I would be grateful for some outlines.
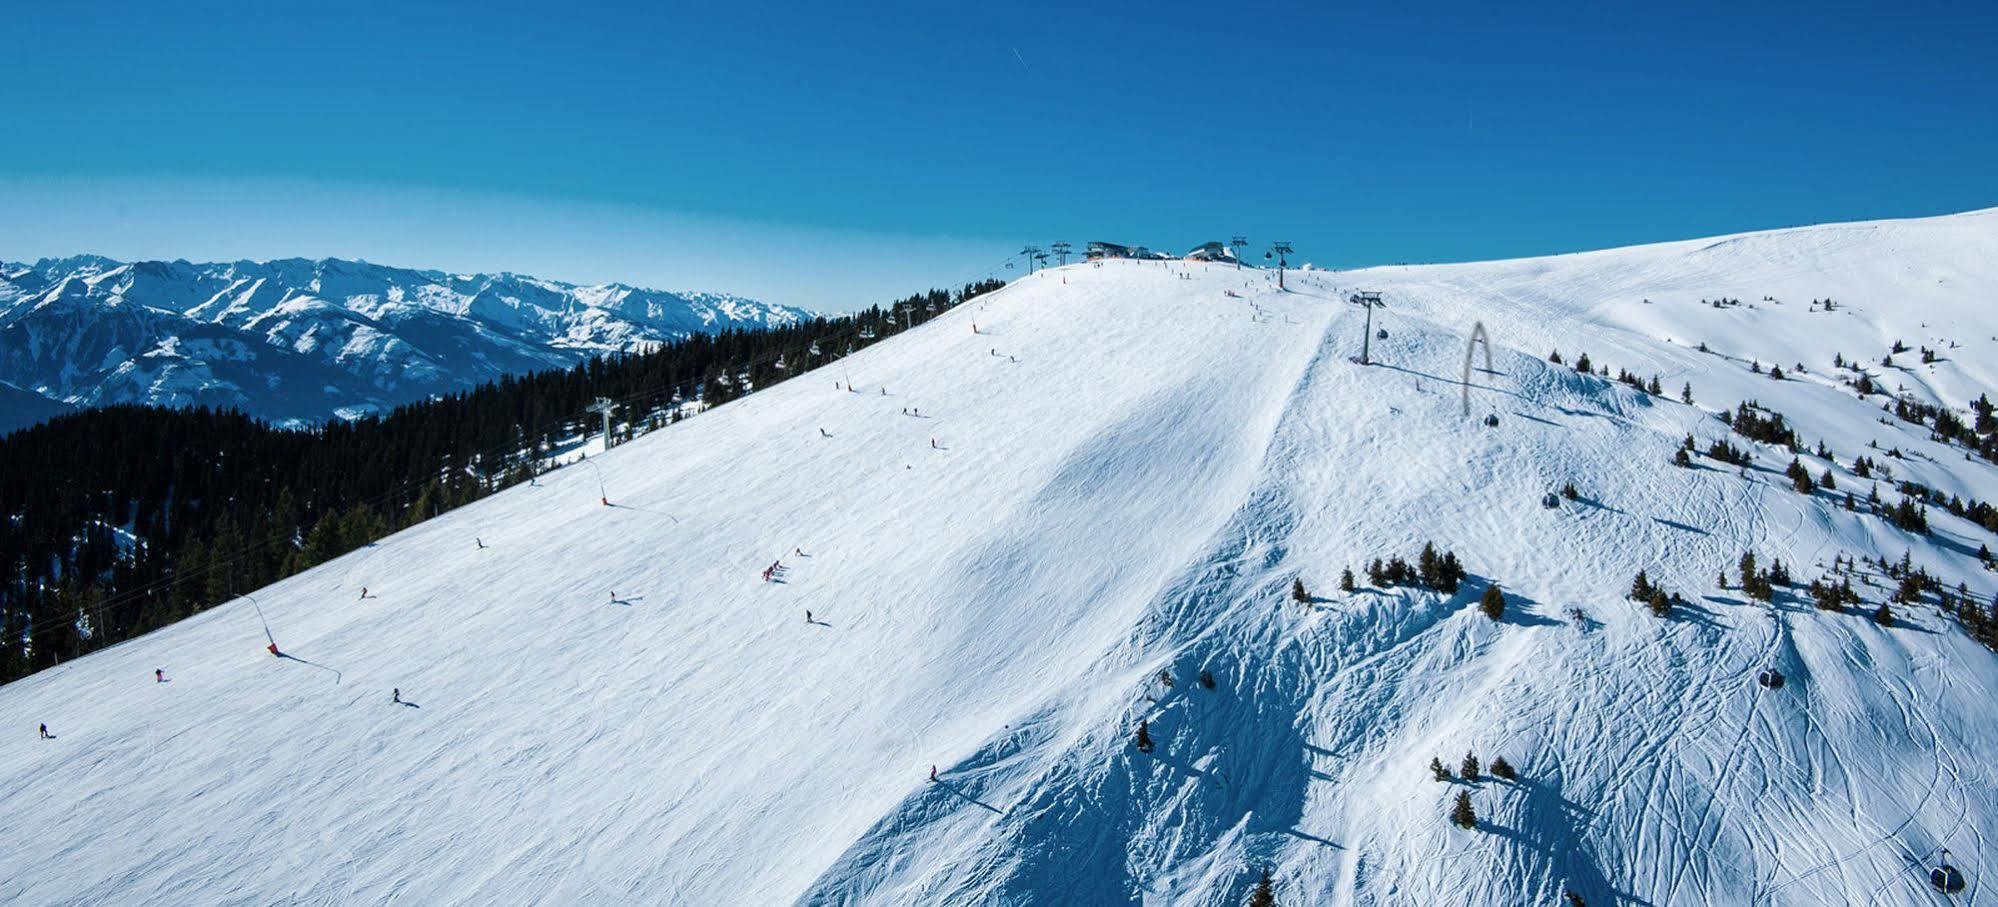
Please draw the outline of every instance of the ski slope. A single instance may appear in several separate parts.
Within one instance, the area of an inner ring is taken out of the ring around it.
[[[1893,629],[1860,612],[1821,613],[1793,594],[1765,607],[1713,583],[1749,548],[1811,580],[1838,554],[1912,559],[1988,602],[1998,583],[1971,554],[1998,537],[1934,508],[1927,539],[1790,489],[1773,449],[1749,473],[1668,465],[1680,439],[1728,436],[1714,413],[1757,398],[1835,449],[1840,489],[1868,487],[1848,470],[1857,453],[1952,494],[1998,500],[1998,475],[1832,382],[1831,354],[1876,362],[1892,341],[1957,346],[1929,367],[1905,353],[1889,382],[1959,409],[1998,376],[1998,210],[1925,220],[1825,226],[1530,260],[1287,275],[1215,265],[1119,261],[1049,269],[833,364],[459,510],[174,626],[0,688],[0,903],[1237,904],[1265,866],[1283,904],[1549,904],[1570,887],[1595,904],[1936,904],[1923,873],[1944,846],[1971,884],[1950,903],[1994,904],[1998,658],[1928,606],[1903,607]],[[1339,572],[1429,541],[1458,554],[1472,577],[1454,597],[1406,588],[1338,591]],[[1517,782],[1437,783],[1426,766],[1473,751],[1517,766]],[[1663,399],[1547,363],[1554,349],[1663,380]],[[1638,569],[1691,602],[1666,620],[1623,598]],[[1474,374],[1470,419],[1457,382],[1474,320],[1491,331],[1494,368]],[[1373,367],[1354,364],[1364,312],[1341,301],[1357,288],[1383,292]],[[1457,791],[1471,790],[1480,827],[1452,828],[1446,814]],[[1510,596],[1504,621],[1487,621],[1474,604],[1491,581]],[[1782,383],[1748,370],[1750,359],[1809,368]],[[1539,498],[1567,481],[1582,498],[1547,510]],[[1765,666],[1789,676],[1781,691],[1755,685]],[[1131,746],[1141,718],[1157,744],[1150,755]],[[1721,295],[1756,304],[1717,310],[1698,301]],[[1294,576],[1319,600],[1290,602]]]

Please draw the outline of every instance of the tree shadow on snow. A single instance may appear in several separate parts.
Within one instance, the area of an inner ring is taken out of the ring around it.
[[[1562,622],[1527,609],[1536,607],[1541,603],[1526,594],[1505,590],[1506,606],[1499,623],[1522,627],[1559,626]],[[1466,597],[1466,604],[1475,606],[1478,598],[1491,584],[1487,579],[1473,575],[1466,578],[1465,583],[1476,594],[1460,593]]]
[[[959,785],[946,780],[940,779],[935,782],[937,786],[972,804],[999,815],[1005,815],[1004,811],[967,793]]]
[[[1346,850],[1343,846],[1327,839],[1306,833],[1294,828],[1284,830],[1286,834],[1299,839],[1316,843],[1337,850]]]
[[[1667,527],[1703,536],[1710,535],[1709,531],[1684,523],[1660,517],[1652,517],[1653,521]]]
[[[1677,622],[1690,623],[1703,628],[1719,631],[1729,629],[1719,621],[1716,613],[1702,606],[1696,600],[1683,598],[1674,605],[1668,614],[1667,619]]]

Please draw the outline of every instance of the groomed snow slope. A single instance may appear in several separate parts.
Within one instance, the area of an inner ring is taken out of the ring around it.
[[[1929,904],[1924,862],[1946,845],[1971,881],[1957,903],[1986,903],[1998,824],[1997,659],[1929,607],[1904,608],[1894,629],[1788,597],[1761,607],[1713,584],[1747,547],[1810,580],[1837,554],[1912,558],[1988,601],[1995,584],[1969,553],[1998,538],[1934,509],[1926,540],[1790,489],[1772,449],[1751,473],[1667,465],[1681,437],[1722,438],[1714,411],[1759,398],[1835,448],[1840,489],[1867,487],[1847,470],[1867,439],[1906,452],[1895,473],[1980,500],[1998,499],[1998,477],[1827,380],[1832,352],[1875,362],[1892,340],[1964,345],[1890,380],[1955,406],[1991,385],[1998,321],[1998,213],[1820,228],[1526,261],[1289,275],[1292,293],[1230,266],[1116,262],[1048,270],[857,355],[385,540],[255,594],[288,660],[266,655],[258,610],[245,599],[0,690],[0,902],[1234,904],[1266,865],[1284,903],[1550,904],[1565,884],[1600,903]],[[1433,541],[1459,555],[1474,577],[1454,598],[1406,589],[1337,592],[1338,571]],[[1551,347],[1695,389],[1698,407],[1646,396],[1545,362]],[[1518,766],[1517,783],[1437,784],[1426,767],[1471,750]],[[1337,300],[1363,286],[1388,297],[1374,368],[1353,364],[1362,312]],[[1492,329],[1494,370],[1474,376],[1474,414],[1461,416],[1457,379],[1473,319]],[[1622,597],[1639,568],[1693,602],[1664,621]],[[1483,824],[1466,832],[1445,821],[1455,791],[1470,789]],[[1490,623],[1473,605],[1487,581],[1511,595],[1507,619]],[[1756,357],[1811,370],[1781,383],[1747,370]],[[1584,499],[1547,511],[1539,496],[1569,480]],[[1286,593],[1297,575],[1323,600],[1300,607]],[[1130,746],[1141,717],[1158,743],[1150,756]],[[1758,305],[1717,311],[1696,301],[1724,294]],[[1770,665],[1791,678],[1779,692],[1753,682]],[[779,583],[757,575],[782,556]]]

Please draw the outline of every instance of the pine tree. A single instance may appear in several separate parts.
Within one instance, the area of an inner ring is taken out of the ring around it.
[[[1661,589],[1654,586],[1646,600],[1647,609],[1655,616],[1662,618],[1669,616],[1672,609],[1672,599]]]
[[[1245,904],[1245,907],[1276,907],[1276,902],[1273,891],[1273,883],[1269,872],[1266,868],[1262,872],[1259,880]]]
[[[1516,772],[1507,760],[1501,756],[1493,759],[1489,767],[1491,774],[1495,777],[1509,781],[1516,780]]]
[[[1640,601],[1648,600],[1652,589],[1652,585],[1649,580],[1646,571],[1640,569],[1633,581],[1628,597],[1633,600]]]
[[[1440,758],[1433,758],[1430,767],[1433,780],[1440,781],[1448,781],[1452,777],[1449,770],[1440,762]]]
[[[1342,572],[1340,583],[1340,589],[1344,592],[1350,593],[1356,591],[1356,584],[1354,575],[1350,568],[1345,568]]]
[[[1674,465],[1683,468],[1689,468],[1693,465],[1688,451],[1682,448],[1676,451],[1673,458]]]
[[[1441,578],[1437,553],[1432,543],[1425,542],[1418,558],[1417,567],[1417,576],[1422,585],[1434,589],[1441,587]]]
[[[1468,782],[1477,782],[1480,778],[1480,764],[1474,754],[1467,752],[1459,766],[1459,775]]]
[[[1451,822],[1461,828],[1471,829],[1476,827],[1477,820],[1468,791],[1460,791],[1456,799],[1451,814]]]
[[[1135,745],[1139,751],[1148,754],[1152,752],[1154,744],[1148,729],[1148,721],[1142,719],[1135,735]]]
[[[1893,627],[1895,618],[1889,604],[1883,602],[1873,614],[1873,621],[1881,627]]]
[[[1505,607],[1505,599],[1502,591],[1498,585],[1493,584],[1488,586],[1480,598],[1479,607],[1482,613],[1491,620],[1495,622],[1502,620]]]
[[[1294,601],[1298,603],[1308,603],[1312,600],[1306,591],[1305,587],[1300,578],[1294,578],[1291,590],[1291,596]]]
[[[1587,374],[1592,371],[1592,366],[1587,353],[1582,353],[1576,360],[1573,367],[1578,373]]]
[[[1682,402],[1689,405],[1694,404],[1694,399],[1691,387],[1689,382],[1682,385],[1681,398]]]

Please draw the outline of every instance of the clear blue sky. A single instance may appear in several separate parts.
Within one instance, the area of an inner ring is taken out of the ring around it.
[[[124,257],[358,256],[389,263],[728,290],[831,310],[970,276],[1031,241],[1108,239],[1175,248],[1235,233],[1293,242],[1301,259],[1329,266],[1516,256],[1830,220],[1931,214],[1998,205],[1998,2],[1654,3],[1634,12],[1621,3],[1095,4],[425,3],[20,3],[0,16],[10,36],[0,66],[7,139],[0,143],[0,260],[89,251]]]

